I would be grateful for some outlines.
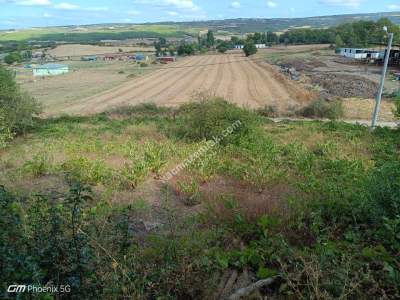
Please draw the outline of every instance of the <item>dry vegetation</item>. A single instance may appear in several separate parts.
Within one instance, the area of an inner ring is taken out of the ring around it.
[[[184,58],[176,63],[162,68],[145,76],[132,80],[127,83],[107,92],[82,100],[64,108],[62,112],[83,114],[103,111],[111,107],[129,104],[135,104],[150,101],[160,105],[176,106],[186,102],[199,92],[207,91],[208,93],[226,98],[231,102],[245,107],[258,108],[268,105],[273,106],[280,112],[298,108],[313,100],[313,93],[305,90],[289,81],[267,64],[262,63],[246,58],[241,54],[228,54],[226,55],[207,55]]]
[[[48,50],[50,51],[46,52],[52,56],[59,57],[75,56],[94,55],[104,54],[111,53],[118,53],[120,49],[126,52],[153,52],[155,51],[154,47],[132,46],[127,47],[125,46],[118,47],[110,46],[99,46],[89,45],[71,44],[66,45],[62,45],[58,46],[54,49]]]

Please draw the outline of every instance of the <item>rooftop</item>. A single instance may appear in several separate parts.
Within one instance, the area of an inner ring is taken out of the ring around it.
[[[68,68],[68,66],[63,64],[48,63],[48,64],[39,65],[33,68],[38,69],[53,69]]]

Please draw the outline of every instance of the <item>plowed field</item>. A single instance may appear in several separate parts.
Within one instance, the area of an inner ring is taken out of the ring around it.
[[[303,105],[312,99],[312,94],[288,80],[271,66],[259,60],[246,58],[241,54],[227,54],[223,55],[212,55],[194,56],[181,59],[177,62],[166,65],[146,75],[136,78],[113,89],[84,99],[64,107],[61,112],[81,114],[87,114],[100,112],[113,107],[136,104],[144,102],[153,102],[159,105],[174,106],[191,100],[196,93],[204,92],[223,97],[229,101],[245,106],[253,108],[263,107],[267,105],[273,105],[280,111],[285,111],[290,108]],[[152,66],[148,68],[156,68]]]

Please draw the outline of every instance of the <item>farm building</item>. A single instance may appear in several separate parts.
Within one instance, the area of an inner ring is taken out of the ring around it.
[[[380,51],[358,48],[341,48],[340,51],[340,55],[344,57],[356,59],[379,59],[382,55]]]
[[[266,44],[257,44],[255,45],[257,49],[262,49],[267,48]]]
[[[108,61],[113,61],[117,60],[122,61],[135,60],[135,55],[131,54],[123,53],[116,53],[112,54],[106,54],[103,58],[103,60]]]
[[[234,48],[237,49],[243,49],[244,47],[244,45],[235,45]]]
[[[161,62],[161,63],[165,63],[174,62],[176,61],[176,57],[172,56],[166,56],[162,57],[157,57],[157,60]]]
[[[47,63],[49,64],[40,65],[33,67],[33,76],[54,76],[64,74],[69,72],[69,67],[66,65],[61,64]]]
[[[81,60],[84,61],[95,61],[97,60],[97,56],[96,55],[92,55],[90,56],[85,56],[81,57]]]
[[[149,59],[149,57],[144,55],[145,54],[140,53],[136,53],[135,56],[136,61],[148,61]]]

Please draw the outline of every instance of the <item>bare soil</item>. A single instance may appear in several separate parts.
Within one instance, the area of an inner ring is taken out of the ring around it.
[[[313,99],[313,94],[287,79],[281,74],[268,64],[247,58],[242,53],[232,53],[223,55],[208,55],[188,57],[161,68],[151,73],[134,79],[113,89],[65,106],[61,111],[62,113],[87,114],[101,112],[113,107],[136,104],[144,102],[153,102],[159,105],[176,106],[188,101],[198,92],[206,92],[223,97],[232,102],[245,107],[258,108],[270,105],[275,106],[278,111],[283,112],[291,108],[305,105]]]
[[[66,45],[62,45],[58,46],[54,49],[49,50],[48,53],[53,56],[57,57],[74,56],[95,55],[111,53],[117,53],[121,48],[124,52],[139,51],[155,51],[154,47],[121,47],[101,46],[89,45],[71,44]]]

